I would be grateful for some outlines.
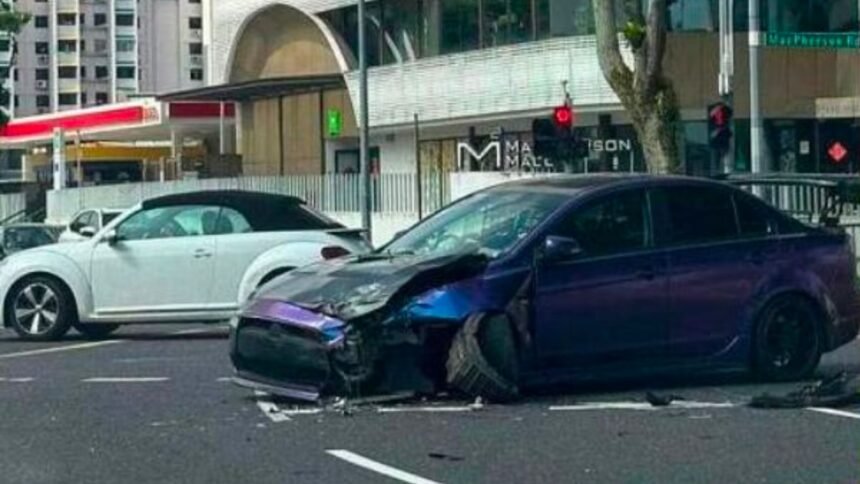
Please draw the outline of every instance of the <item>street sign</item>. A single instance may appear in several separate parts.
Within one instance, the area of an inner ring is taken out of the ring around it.
[[[837,141],[832,144],[829,148],[827,152],[831,159],[836,163],[841,163],[848,154],[847,150],[841,143]]]
[[[860,49],[860,33],[803,33],[781,32],[767,32],[765,36],[765,45],[771,47],[819,48],[840,49]]]
[[[326,127],[327,133],[329,137],[338,137],[342,134],[343,128],[343,121],[342,114],[339,110],[333,109],[328,109],[326,115]]]

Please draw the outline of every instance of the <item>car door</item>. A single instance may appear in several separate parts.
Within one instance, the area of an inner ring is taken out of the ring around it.
[[[779,243],[774,233],[774,229],[754,203],[742,196],[735,203],[734,190],[723,187],[695,185],[661,188],[653,194],[657,214],[657,243],[668,250],[671,315],[670,334],[671,354],[677,358],[702,358],[715,355],[730,348],[736,341],[749,304],[766,273],[767,267],[779,259]]]
[[[565,262],[538,265],[535,292],[535,333],[539,364],[545,367],[581,368],[587,365],[607,365],[638,360],[643,361],[661,356],[666,337],[667,297],[666,259],[664,255],[654,251],[651,243],[649,203],[645,191],[637,189],[614,193],[597,199],[563,217],[547,234],[575,238],[582,248],[582,254]]]
[[[231,207],[221,207],[217,224],[214,231],[217,247],[218,257],[214,265],[214,279],[210,307],[214,310],[232,310],[238,306],[239,287],[243,278],[254,260],[267,250],[283,242],[284,234],[275,232],[254,232],[248,220],[242,213]]]
[[[214,236],[206,234],[204,227],[217,217],[219,207],[196,205],[183,205],[144,209],[124,220],[116,229],[116,243],[104,241],[94,246],[91,264],[91,273],[95,310],[100,314],[152,313],[201,311],[207,306],[212,285],[216,245]]]

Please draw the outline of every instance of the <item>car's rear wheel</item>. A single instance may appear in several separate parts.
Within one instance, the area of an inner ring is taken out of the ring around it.
[[[759,316],[755,329],[753,367],[756,376],[762,379],[772,381],[788,381],[801,379],[810,376],[818,366],[823,350],[823,341],[820,326],[820,318],[814,307],[806,299],[796,296],[783,296],[770,303]]]
[[[114,332],[121,326],[117,324],[91,324],[77,323],[73,325],[76,330],[87,338],[96,340],[105,338]]]
[[[24,279],[13,286],[5,308],[7,320],[11,326],[22,339],[34,341],[46,341],[55,340],[64,336],[75,321],[75,304],[73,298],[67,289],[56,279],[46,276],[32,276]]]

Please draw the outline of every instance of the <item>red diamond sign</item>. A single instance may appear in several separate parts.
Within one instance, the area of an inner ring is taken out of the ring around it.
[[[839,163],[843,161],[848,154],[847,149],[838,141],[833,143],[830,147],[827,152],[828,154],[834,162]]]

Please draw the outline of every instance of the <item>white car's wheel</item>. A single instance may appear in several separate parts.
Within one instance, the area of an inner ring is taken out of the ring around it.
[[[63,336],[69,329],[74,321],[74,302],[72,297],[64,286],[55,279],[44,276],[33,276],[24,279],[13,286],[5,309],[7,321],[20,337],[25,340],[42,341],[54,340]]]

